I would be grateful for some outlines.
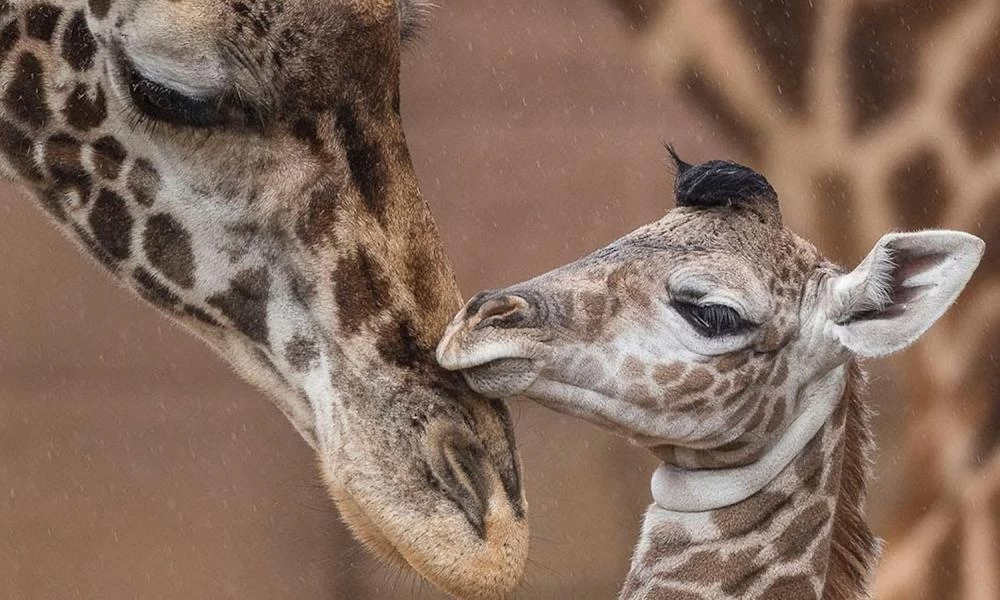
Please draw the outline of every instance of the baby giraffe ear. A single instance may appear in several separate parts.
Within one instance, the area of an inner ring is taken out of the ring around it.
[[[833,279],[829,293],[831,297],[829,317],[833,324],[833,332],[845,347],[860,356],[871,357],[883,356],[906,348],[922,335],[953,303],[976,269],[983,254],[985,243],[977,237],[963,232],[940,230],[930,230],[912,233],[894,233],[883,236],[858,267],[851,272]]]

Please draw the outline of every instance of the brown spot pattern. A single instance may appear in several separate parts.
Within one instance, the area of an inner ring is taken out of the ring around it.
[[[113,137],[109,136],[104,136],[97,140],[93,145],[93,161],[97,172],[99,176],[107,180],[115,180],[120,172],[123,163],[127,155],[125,148]]]
[[[15,20],[7,25],[0,33],[0,64],[5,59],[7,55],[14,47],[20,38],[21,33],[19,26],[19,22]]]
[[[148,218],[144,235],[143,245],[146,256],[154,267],[171,281],[185,289],[191,289],[194,284],[195,259],[191,242],[191,236],[175,218],[166,213],[157,213]]]
[[[107,15],[111,5],[111,0],[89,0],[89,5],[92,15],[98,19],[104,19]]]
[[[810,2],[775,2],[771,0],[746,0],[725,4],[738,18],[740,31],[748,35],[758,56],[762,58],[774,82],[774,94],[784,106],[797,113],[804,111],[806,98],[808,68],[811,58],[812,42],[816,27],[816,8]]]
[[[75,70],[81,72],[86,71],[93,67],[97,46],[96,42],[87,24],[84,13],[81,9],[75,13],[63,34],[62,51],[62,58]]]
[[[805,575],[796,575],[794,576],[784,576],[778,579],[764,591],[761,597],[764,600],[808,600],[817,598],[815,589],[809,577]]]
[[[150,162],[145,159],[137,159],[133,164],[127,177],[127,187],[137,203],[148,207],[152,205],[161,186],[160,175]]]
[[[68,97],[64,106],[63,113],[68,123],[75,128],[82,131],[88,131],[100,125],[107,117],[107,106],[106,97],[102,86],[98,83],[93,98],[86,84],[79,83]]]
[[[366,321],[388,306],[390,295],[390,284],[381,268],[364,247],[359,247],[355,252],[340,259],[334,272],[335,284],[335,297],[339,312],[338,314],[341,327],[348,333],[357,333]]]
[[[43,127],[49,120],[51,115],[46,102],[46,95],[43,78],[44,74],[41,62],[33,54],[25,53],[19,57],[14,76],[8,85],[4,96],[4,100],[7,110],[23,123],[27,124],[34,128]]]
[[[173,308],[179,301],[179,297],[170,290],[167,286],[162,283],[151,273],[141,266],[137,266],[133,273],[133,278],[137,284],[137,289],[144,298],[154,305],[162,308],[169,309]]]
[[[27,9],[25,17],[25,28],[28,36],[47,42],[51,40],[55,28],[62,13],[62,9],[48,4],[40,4]]]
[[[285,356],[292,368],[300,372],[309,370],[319,358],[319,351],[315,340],[305,337],[300,334],[296,334],[293,338],[286,343],[285,350]]]
[[[939,157],[930,149],[922,149],[904,160],[893,172],[889,180],[889,193],[894,202],[896,209],[895,214],[901,215],[901,228],[908,230],[922,229],[932,227],[940,221],[941,212],[953,194]]]
[[[110,256],[117,260],[124,260],[130,256],[131,237],[133,221],[125,201],[116,193],[103,188],[99,193],[89,217],[89,224],[95,239],[100,246]]]
[[[235,327],[253,341],[266,346],[268,342],[267,306],[270,294],[271,278],[270,272],[264,267],[242,270],[231,280],[229,290],[212,296],[207,299],[208,304],[222,311],[233,323]]]
[[[32,140],[18,128],[4,119],[0,119],[0,149],[20,176],[31,182],[39,182],[43,179],[43,175],[35,163]]]

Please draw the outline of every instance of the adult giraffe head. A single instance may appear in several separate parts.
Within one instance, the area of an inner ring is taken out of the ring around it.
[[[0,5],[0,167],[6,176],[27,187],[69,235],[79,241],[114,275],[174,319],[192,327],[247,378],[264,389],[316,451],[328,489],[354,533],[384,559],[409,566],[453,595],[500,597],[517,584],[528,548],[525,505],[509,416],[502,403],[484,401],[434,362],[433,347],[461,299],[429,212],[418,191],[399,117],[399,49],[420,8],[410,0],[93,0],[3,1]]]

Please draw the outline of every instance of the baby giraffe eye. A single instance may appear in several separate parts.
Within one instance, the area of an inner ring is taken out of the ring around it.
[[[743,319],[737,311],[731,307],[719,304],[698,304],[676,301],[672,304],[680,315],[702,335],[711,338],[723,337],[740,333],[750,328],[753,324]]]

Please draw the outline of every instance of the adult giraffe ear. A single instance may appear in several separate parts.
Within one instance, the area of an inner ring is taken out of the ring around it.
[[[833,279],[829,288],[830,308],[829,317],[833,324],[833,333],[848,350],[865,357],[882,356],[904,349],[918,339],[951,305],[965,286],[981,260],[985,246],[984,240],[968,233],[943,230],[929,230],[912,233],[891,233],[882,237],[859,266],[849,273]]]

